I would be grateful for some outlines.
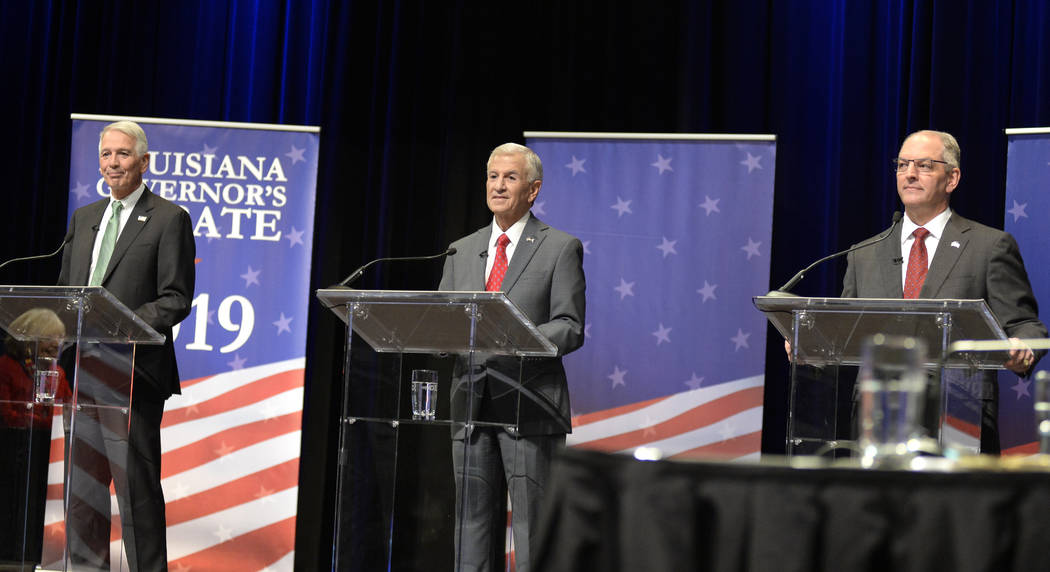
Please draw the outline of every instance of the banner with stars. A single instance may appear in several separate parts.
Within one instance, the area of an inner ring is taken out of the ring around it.
[[[1018,243],[1035,296],[1041,307],[1040,317],[1046,324],[1050,303],[1050,274],[1044,270],[1050,266],[1050,249],[1044,224],[1050,217],[1050,128],[1007,130],[1008,148],[1004,230],[1012,234]],[[1000,389],[1000,440],[1003,454],[1033,454],[1038,452],[1037,431],[1034,410],[1034,378],[1024,379],[1008,371],[1003,371],[999,373]],[[1050,358],[1045,358],[1037,365],[1040,370],[1050,369]]]
[[[109,196],[108,188],[100,177],[97,153],[100,129],[112,120],[131,119],[143,126],[149,143],[150,163],[144,181],[151,191],[187,209],[193,222],[197,254],[193,312],[173,332],[183,392],[167,400],[162,429],[162,479],[167,509],[169,565],[171,570],[292,570],[297,499],[309,283],[320,129],[309,127],[73,115],[69,211]],[[48,526],[61,527],[61,490],[48,497]],[[62,453],[52,462],[50,484],[61,484]],[[119,548],[120,527],[113,527],[114,550]]]
[[[585,346],[566,357],[574,419],[569,444],[613,451],[630,451],[642,445],[659,449],[664,457],[702,456],[757,457],[760,452],[766,321],[752,306],[751,296],[768,290],[776,141],[773,136],[741,136],[526,133],[528,144],[544,162],[544,183],[532,211],[539,219],[580,238],[584,245],[584,264],[587,281],[587,318]]]

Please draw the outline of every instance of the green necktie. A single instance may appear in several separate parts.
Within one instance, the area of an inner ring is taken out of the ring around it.
[[[94,270],[89,281],[89,286],[96,286],[101,284],[114,249],[120,226],[120,214],[123,207],[121,201],[114,201],[110,203],[112,212],[106,227]]]

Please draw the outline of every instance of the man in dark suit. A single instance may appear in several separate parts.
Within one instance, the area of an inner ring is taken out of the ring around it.
[[[165,506],[160,480],[161,464],[160,425],[166,398],[181,391],[171,330],[190,313],[195,281],[195,247],[190,218],[185,210],[151,192],[142,181],[150,160],[145,132],[134,122],[122,121],[106,125],[100,133],[99,154],[100,173],[111,189],[110,197],[75,210],[70,225],[71,240],[63,254],[59,285],[101,285],[165,338],[163,345],[141,345],[134,351],[133,389],[130,396],[130,422],[118,408],[107,407],[115,388],[95,388],[96,394],[90,396],[88,380],[103,381],[85,365],[85,356],[98,355],[104,372],[119,368],[122,352],[114,348],[81,349],[81,400],[100,406],[84,409],[74,424],[74,446],[80,447],[71,452],[78,481],[71,485],[67,530],[71,560],[76,568],[109,568],[109,480],[115,482],[126,554],[131,570],[154,571],[167,569]],[[89,468],[78,465],[91,459],[88,451],[103,458]]]
[[[457,488],[456,555],[460,570],[502,570],[503,537],[506,524],[505,498],[510,492],[516,567],[519,572],[528,572],[538,536],[536,529],[537,512],[547,481],[552,453],[565,443],[565,434],[571,430],[569,394],[561,356],[579,348],[584,343],[585,281],[582,265],[583,248],[579,239],[544,224],[529,213],[542,184],[542,162],[531,149],[509,142],[494,149],[488,159],[487,204],[494,216],[492,223],[452,244],[457,250],[445,263],[440,289],[463,291],[503,291],[557,348],[558,357],[528,359],[490,358],[469,372],[463,359],[457,361],[452,401],[454,419],[465,419],[467,406],[472,407],[472,418],[517,419],[516,427],[507,430],[478,426],[454,431],[453,457]],[[474,380],[473,392],[468,395],[467,378]],[[521,396],[514,389],[519,379],[523,388]]]
[[[1038,309],[1016,241],[1007,233],[964,218],[949,209],[950,196],[960,183],[960,149],[954,137],[947,133],[934,131],[919,131],[906,138],[894,163],[898,192],[906,214],[900,225],[894,227],[889,238],[869,248],[861,248],[849,254],[842,297],[880,298],[909,298],[984,299],[1015,346],[1004,366],[1019,375],[1028,375],[1044,352],[1036,353],[1019,342],[1018,338],[1047,338],[1047,329],[1038,317]],[[999,453],[997,416],[998,388],[992,375],[984,381],[981,442],[981,452]]]

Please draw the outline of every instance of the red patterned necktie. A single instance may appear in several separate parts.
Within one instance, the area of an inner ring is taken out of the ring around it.
[[[495,259],[486,284],[486,291],[497,291],[499,290],[508,267],[507,246],[510,242],[509,237],[505,234],[501,234],[497,241],[497,246]]]
[[[927,229],[920,227],[913,231],[914,241],[910,251],[903,297],[913,299],[918,298],[928,271],[928,255],[924,240],[930,233]]]

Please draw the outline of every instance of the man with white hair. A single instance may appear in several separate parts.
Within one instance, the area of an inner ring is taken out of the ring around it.
[[[456,558],[459,570],[502,570],[503,540],[506,523],[505,497],[510,493],[516,570],[529,571],[538,539],[537,514],[547,481],[553,452],[563,445],[571,426],[568,388],[561,356],[580,348],[584,342],[585,304],[585,280],[582,265],[583,248],[580,240],[539,221],[530,211],[542,184],[542,162],[530,148],[509,142],[492,150],[487,165],[486,203],[494,218],[487,226],[451,244],[457,252],[446,259],[440,289],[463,291],[502,291],[559,350],[555,358],[491,357],[468,372],[465,360],[457,360],[451,400],[453,420],[486,418],[515,422],[514,427],[503,429],[490,426],[454,427],[453,456],[457,494]],[[474,380],[473,392],[468,392],[467,379]],[[520,380],[521,393],[514,390]]]
[[[75,569],[109,569],[109,481],[114,482],[121,516],[123,538],[130,570],[153,571],[167,570],[165,504],[160,482],[161,468],[160,426],[165,399],[181,390],[171,330],[190,313],[195,281],[195,247],[190,217],[184,209],[150,191],[143,181],[150,159],[146,137],[141,127],[132,121],[119,121],[105,126],[101,131],[98,151],[100,173],[110,189],[109,197],[75,210],[70,225],[71,239],[63,254],[59,285],[101,285],[164,337],[164,345],[140,345],[134,352],[134,384],[130,402],[130,424],[126,417],[106,418],[123,413],[116,407],[85,408],[80,414],[90,412],[99,418],[86,418],[74,430],[78,439],[107,457],[92,468],[93,487],[73,485],[70,495],[67,529],[70,557]],[[125,428],[115,439],[109,432],[116,426]],[[91,397],[81,390],[82,400]]]

